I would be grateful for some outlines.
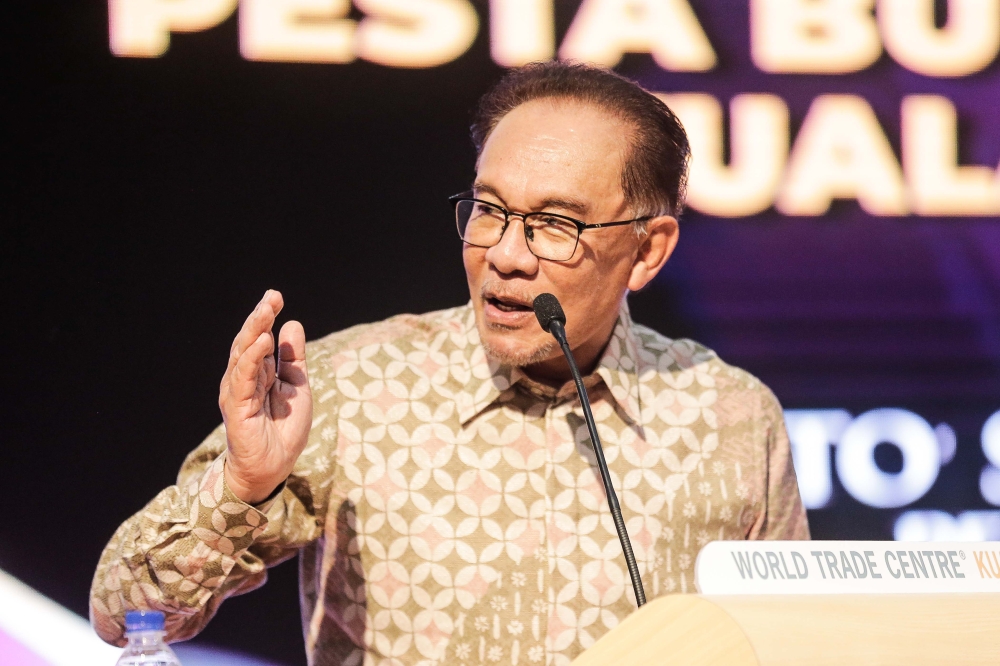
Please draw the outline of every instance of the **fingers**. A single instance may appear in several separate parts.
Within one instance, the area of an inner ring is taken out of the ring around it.
[[[281,293],[275,290],[267,290],[263,297],[254,310],[247,318],[242,328],[234,340],[231,350],[228,370],[232,370],[242,355],[259,337],[262,333],[270,331],[277,315],[283,307],[283,299]]]
[[[263,393],[270,391],[278,374],[278,368],[274,354],[275,344],[271,329],[277,315],[284,306],[282,295],[277,290],[268,290],[247,319],[232,345],[228,367],[220,388],[220,405],[226,412],[226,405],[233,406],[231,401],[242,402],[253,398],[259,390]],[[302,368],[298,373],[304,377],[304,333],[301,326],[297,324],[299,341],[295,343],[294,349],[302,350],[298,357],[291,346],[288,354],[290,375],[296,375],[294,366],[300,355]]]
[[[280,380],[298,387],[308,387],[308,377],[306,364],[305,335],[303,326],[298,321],[288,321],[282,327],[279,333],[278,351],[279,357],[277,375]]]
[[[253,397],[257,390],[259,382],[266,385],[268,380],[265,359],[272,354],[274,345],[272,336],[269,331],[265,331],[241,354],[230,375],[229,392],[232,397],[239,401],[244,401]],[[273,358],[271,368],[273,373]]]

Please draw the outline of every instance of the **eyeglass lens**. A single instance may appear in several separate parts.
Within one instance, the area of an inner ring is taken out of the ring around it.
[[[525,235],[530,251],[540,258],[552,260],[569,260],[575,252],[579,234],[577,226],[571,222],[545,213],[531,213],[524,216]],[[491,247],[499,243],[504,232],[507,218],[502,208],[471,200],[460,200],[456,206],[456,217],[459,234],[467,244],[482,247]]]

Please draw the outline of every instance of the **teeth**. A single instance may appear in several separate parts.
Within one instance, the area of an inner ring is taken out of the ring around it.
[[[527,306],[517,303],[510,303],[502,301],[494,297],[494,298],[487,299],[498,309],[505,312],[520,311],[528,310]]]

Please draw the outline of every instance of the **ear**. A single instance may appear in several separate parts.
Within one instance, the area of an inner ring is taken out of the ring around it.
[[[679,226],[677,220],[671,216],[659,216],[648,221],[645,233],[629,276],[628,287],[629,291],[638,291],[651,281],[665,264],[676,246],[679,235]]]

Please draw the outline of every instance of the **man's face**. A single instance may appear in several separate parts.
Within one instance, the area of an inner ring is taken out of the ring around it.
[[[558,262],[536,258],[526,245],[522,219],[513,217],[499,244],[488,249],[465,245],[463,258],[480,336],[487,353],[496,360],[515,366],[533,366],[562,357],[551,335],[541,329],[531,308],[534,297],[547,291],[560,300],[567,317],[567,337],[583,366],[605,347],[627,287],[640,242],[632,225],[585,231],[571,260]],[[625,204],[620,180],[631,130],[628,126],[596,107],[569,100],[541,99],[520,105],[501,119],[484,146],[478,164],[474,196],[518,213],[542,211],[563,214],[587,223],[603,223],[635,217]]]

